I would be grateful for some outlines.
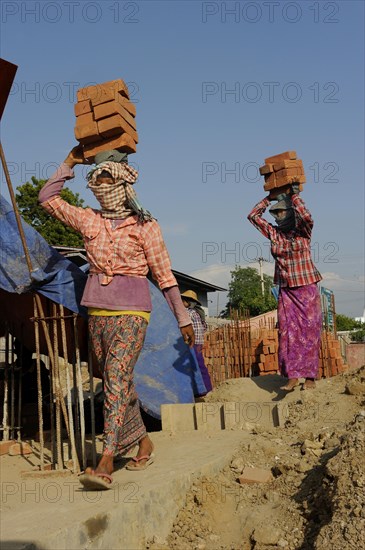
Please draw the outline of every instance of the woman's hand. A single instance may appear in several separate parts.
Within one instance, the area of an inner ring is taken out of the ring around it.
[[[82,145],[77,145],[70,151],[64,162],[66,164],[72,168],[76,165],[79,164],[90,164],[84,157]]]
[[[188,347],[193,347],[193,346],[195,342],[195,336],[192,324],[179,328],[184,339],[184,342],[190,346]]]

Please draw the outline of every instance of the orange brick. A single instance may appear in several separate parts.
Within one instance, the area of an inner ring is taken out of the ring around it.
[[[8,454],[11,456],[24,455],[28,455],[33,453],[33,450],[29,444],[24,442],[15,442],[9,449]]]
[[[259,168],[259,171],[261,175],[265,175],[270,173],[274,171],[273,166],[273,164],[266,164]]]
[[[89,113],[82,114],[76,117],[76,126],[82,126],[94,122],[94,116],[92,112],[87,112]]]
[[[290,160],[286,159],[276,163],[270,166],[274,166],[272,171],[276,172],[283,169],[290,168],[297,168],[301,171],[299,172],[304,174],[304,168],[302,160],[296,159],[298,160]]]
[[[286,152],[272,156],[272,157],[265,158],[265,164],[273,164],[287,159],[289,160],[293,160],[297,159],[297,155],[295,151],[286,151]]]
[[[276,182],[275,173],[269,173],[271,174],[267,174],[264,176],[265,180],[264,189],[265,191],[269,191],[276,188]]]
[[[74,131],[76,140],[83,144],[92,143],[96,141],[99,135],[97,123],[95,121],[81,126],[76,125]]]
[[[132,138],[129,134],[124,133],[119,136],[115,138],[106,139],[100,140],[90,144],[84,146],[84,158],[92,162],[96,154],[102,151],[111,149],[115,149],[123,151],[127,153],[136,153],[136,144]]]
[[[102,119],[117,114],[121,115],[135,131],[136,129],[136,124],[135,119],[131,115],[122,105],[115,101],[105,103],[95,106],[94,111],[94,115],[96,120]]]
[[[134,117],[136,116],[136,109],[135,105],[124,96],[118,92],[114,94],[114,91],[110,89],[105,89],[103,93],[100,98],[95,98],[97,99],[90,100],[93,110],[97,106],[104,103],[108,103],[112,101],[116,102],[124,108]]]
[[[136,116],[136,108],[134,104],[130,101],[124,97],[122,95],[118,94],[116,101],[123,107],[134,117]]]
[[[0,456],[7,454],[8,454],[9,450],[9,449],[15,442],[15,440],[9,440],[7,441],[0,441]]]
[[[276,187],[278,187],[288,183],[288,179],[299,178],[299,177],[303,178],[305,176],[296,168],[287,168],[274,173],[275,175],[275,183]]]
[[[91,107],[91,103],[89,99],[85,99],[87,100],[81,101],[79,102],[74,105],[74,110],[76,117],[81,115],[87,113],[91,112],[92,108]]]
[[[114,96],[118,93],[125,96],[129,100],[129,94],[128,89],[126,85],[123,80],[119,79],[117,80],[109,81],[107,82],[90,86],[77,90],[77,100],[80,101],[87,100],[85,99],[96,100],[103,95],[105,89],[112,89]]]
[[[125,132],[131,136],[136,143],[138,143],[138,135],[136,131],[129,125],[121,115],[117,114],[103,119],[101,119],[97,122],[99,134],[106,138],[120,134]]]
[[[279,188],[290,184],[297,183],[302,184],[306,182],[306,177],[303,175],[297,175],[293,176],[285,175],[278,177],[277,176],[275,183],[275,188]],[[276,175],[279,173],[275,173]]]
[[[240,484],[244,484],[265,483],[270,482],[273,478],[271,471],[259,468],[251,468],[246,466],[243,471],[241,476],[238,479]]]
[[[98,105],[103,103],[108,102],[115,100],[118,95],[120,95],[119,93],[114,91],[114,89],[101,86],[98,94],[94,97],[90,99],[92,107],[94,108]]]

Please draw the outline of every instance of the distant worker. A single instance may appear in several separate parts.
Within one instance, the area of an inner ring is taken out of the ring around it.
[[[289,379],[281,389],[291,391],[298,385],[300,378],[306,378],[302,389],[311,389],[315,387],[315,380],[318,376],[322,321],[321,302],[317,284],[322,278],[311,259],[311,235],[314,221],[299,194],[299,185],[294,183],[286,189],[290,192],[277,194],[280,189],[272,190],[269,195],[257,204],[248,216],[249,221],[266,237],[271,241],[271,253],[275,260],[275,269],[274,282],[280,286],[278,301],[279,355],[279,366],[281,374]],[[274,226],[261,217],[272,200],[279,200],[268,210],[278,224]]]
[[[188,290],[181,294],[181,296],[184,305],[187,309],[192,322],[195,335],[195,343],[193,347],[201,373],[206,390],[206,393],[195,395],[195,397],[202,397],[212,390],[212,385],[209,373],[205,363],[203,353],[202,353],[204,341],[204,335],[207,329],[207,325],[205,319],[205,313],[201,306],[196,293],[192,290]]]

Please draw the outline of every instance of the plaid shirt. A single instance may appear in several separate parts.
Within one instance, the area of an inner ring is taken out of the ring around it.
[[[188,313],[191,319],[194,331],[195,337],[195,344],[201,345],[204,344],[204,335],[206,331],[206,323],[202,321],[202,320],[199,314],[195,309],[191,308],[187,308]]]
[[[284,287],[295,287],[308,285],[320,281],[322,278],[312,261],[310,247],[313,224],[312,218],[303,201],[297,193],[292,196],[292,203],[295,214],[295,218],[296,222],[295,229],[287,232],[282,231],[265,220],[262,216],[266,209],[271,202],[266,198],[259,202],[253,209],[248,216],[249,221],[266,237],[271,240],[271,253],[275,260],[275,268],[274,283]]]
[[[149,221],[142,224],[138,222],[138,216],[130,216],[114,229],[112,220],[103,218],[99,211],[88,208],[84,209],[70,205],[58,195],[41,204],[53,216],[74,229],[81,234],[83,238],[91,273],[104,273],[102,284],[108,284],[112,279],[114,274],[127,275],[137,277],[145,277],[150,269],[161,290],[178,284],[171,270],[170,258],[163,239],[159,225],[156,220]]]

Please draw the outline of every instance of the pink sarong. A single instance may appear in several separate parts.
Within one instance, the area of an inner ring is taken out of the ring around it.
[[[279,349],[279,366],[281,374],[289,378],[316,378],[318,374],[320,344],[322,321],[321,305],[319,291],[316,283],[294,288],[282,287],[279,294],[278,303]]]

